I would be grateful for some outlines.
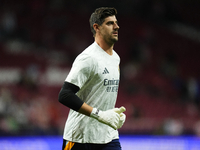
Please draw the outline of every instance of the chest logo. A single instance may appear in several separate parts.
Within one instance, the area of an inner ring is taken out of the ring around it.
[[[103,72],[103,74],[109,74],[109,72],[106,67]]]

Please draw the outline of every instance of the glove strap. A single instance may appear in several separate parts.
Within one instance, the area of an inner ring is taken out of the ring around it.
[[[98,108],[93,108],[92,113],[91,111],[90,117],[92,117],[96,119],[98,119],[100,110],[96,109]]]

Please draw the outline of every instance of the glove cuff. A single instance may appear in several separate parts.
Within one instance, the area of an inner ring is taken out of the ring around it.
[[[99,111],[97,108],[93,108],[92,113],[91,111],[90,117],[97,119],[99,118],[100,109]]]

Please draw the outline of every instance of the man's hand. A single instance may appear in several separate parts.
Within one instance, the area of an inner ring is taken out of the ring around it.
[[[122,106],[119,108],[114,108],[114,111],[119,114],[124,113],[122,112],[126,111],[126,108]]]
[[[90,116],[96,119],[100,122],[108,125],[114,129],[116,130],[117,129],[121,128],[121,127],[125,121],[125,117],[126,118],[124,113],[122,113],[126,110],[125,109],[124,107],[119,107],[121,108],[116,108],[105,111],[101,111],[96,108],[93,108],[92,113],[91,112]]]
[[[114,108],[114,111],[120,115],[120,118],[117,129],[121,128],[123,125],[126,119],[126,115],[122,112],[126,111],[125,107],[121,106],[123,107],[118,108]]]

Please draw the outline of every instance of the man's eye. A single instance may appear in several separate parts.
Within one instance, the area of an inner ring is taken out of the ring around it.
[[[109,22],[106,24],[110,25],[113,23]]]

